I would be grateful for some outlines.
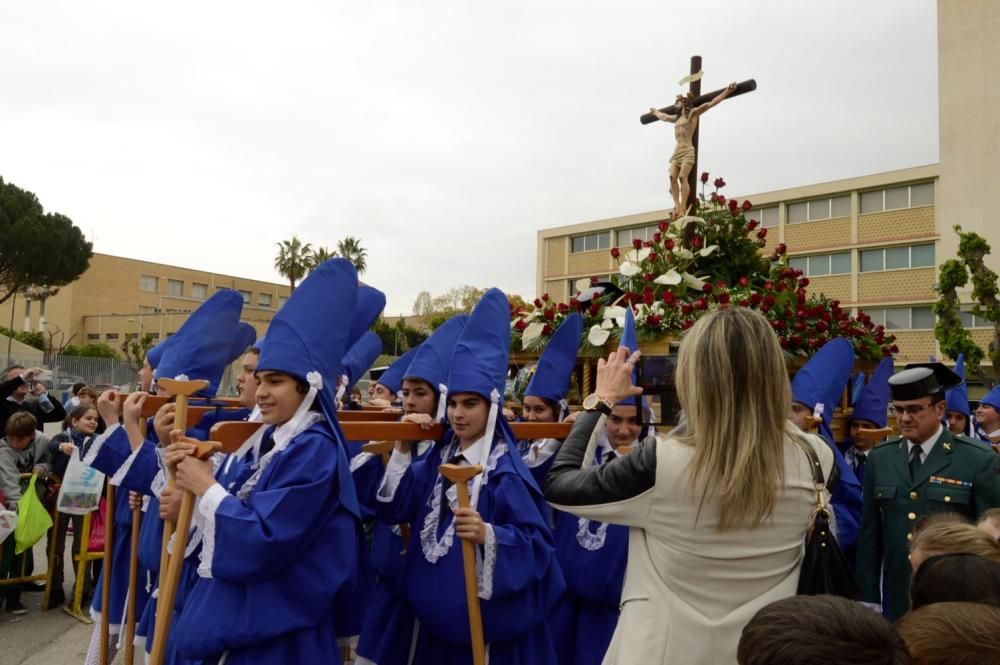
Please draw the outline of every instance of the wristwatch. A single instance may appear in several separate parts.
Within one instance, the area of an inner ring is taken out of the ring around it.
[[[595,393],[591,393],[583,401],[582,405],[585,411],[600,411],[606,415],[610,415],[614,405],[613,401],[605,398]]]

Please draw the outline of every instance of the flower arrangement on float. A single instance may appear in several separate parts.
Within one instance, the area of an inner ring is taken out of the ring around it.
[[[841,308],[839,301],[808,291],[810,280],[788,264],[787,248],[782,242],[766,255],[768,229],[748,217],[752,202],[726,198],[720,191],[727,185],[722,178],[715,178],[713,191],[705,198],[709,174],[701,173],[700,206],[692,215],[658,221],[657,230],[649,240],[634,240],[631,247],[610,249],[618,270],[610,279],[616,289],[609,295],[582,300],[581,295],[597,283],[596,277],[576,282],[577,293],[566,303],[557,303],[545,293],[529,307],[511,307],[512,350],[539,353],[566,315],[578,310],[586,321],[580,350],[597,354],[619,338],[627,307],[632,307],[640,342],[654,342],[677,338],[705,313],[729,306],[749,307],[766,315],[791,361],[808,356],[833,337],[844,337],[852,343],[857,359],[875,361],[898,352],[894,336],[861,311],[855,316]]]

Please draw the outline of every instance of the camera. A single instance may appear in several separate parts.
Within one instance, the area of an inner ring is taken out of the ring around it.
[[[652,355],[648,356],[642,355],[636,368],[637,385],[643,389],[643,393],[653,414],[638,413],[644,424],[659,426],[676,426],[679,417],[680,408],[675,385],[676,355],[664,356]]]

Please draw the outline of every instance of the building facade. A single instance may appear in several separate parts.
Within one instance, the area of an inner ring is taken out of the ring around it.
[[[22,293],[0,306],[0,323],[16,330],[39,331],[47,337],[53,335],[53,342],[74,344],[105,343],[118,350],[128,340],[148,334],[157,342],[173,334],[201,302],[220,289],[234,289],[242,294],[245,302],[241,318],[263,334],[272,317],[289,295],[289,285],[268,282],[138,260],[95,253],[86,272],[76,281],[61,288],[44,301],[44,314],[41,300],[27,302]]]

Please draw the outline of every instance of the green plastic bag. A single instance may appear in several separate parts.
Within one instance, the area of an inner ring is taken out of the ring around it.
[[[37,476],[32,475],[26,490],[18,501],[18,522],[15,530],[16,554],[20,554],[38,542],[53,525],[51,517],[38,497],[35,488]]]

